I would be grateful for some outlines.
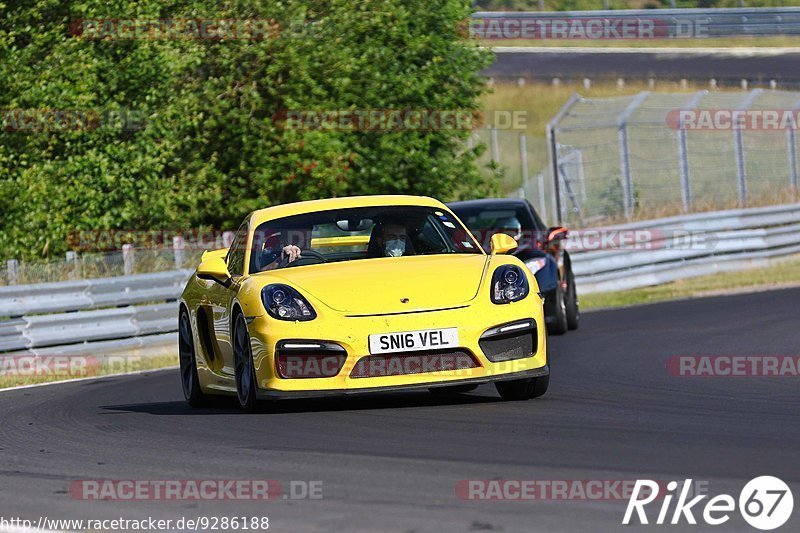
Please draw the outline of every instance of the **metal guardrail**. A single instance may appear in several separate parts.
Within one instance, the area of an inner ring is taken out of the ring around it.
[[[192,270],[176,270],[165,272],[74,281],[0,287],[0,316],[19,317],[24,315],[95,309],[106,307],[176,299],[180,294],[186,281],[191,274]]]
[[[46,355],[62,354],[80,355],[116,352],[165,345],[176,345],[177,316],[175,300],[179,297],[185,283],[192,272],[187,269],[156,273],[66,282],[0,287],[0,316],[11,317],[0,322],[0,352],[9,355],[29,354]]]
[[[575,11],[551,12],[477,12],[472,15],[474,21],[484,20],[484,25],[493,19],[533,19],[544,22],[567,20],[584,21],[603,19],[638,22],[643,21],[652,22],[657,36],[672,38],[690,37],[713,38],[753,36],[800,35],[800,7],[784,7],[782,8],[721,8],[705,9],[701,8],[669,9]]]
[[[780,206],[732,210],[679,216],[602,228],[606,235],[616,232],[630,236],[635,234],[638,240],[635,246],[585,251],[571,251],[572,265],[580,293],[603,292],[663,284],[680,279],[723,271],[766,265],[770,260],[800,253],[800,203]]]

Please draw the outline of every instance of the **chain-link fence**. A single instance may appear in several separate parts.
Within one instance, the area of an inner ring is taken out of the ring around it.
[[[169,245],[138,247],[131,245],[123,245],[121,250],[98,252],[67,252],[64,258],[47,261],[20,261],[13,259],[0,263],[0,286],[53,282],[99,278],[166,271],[176,269],[193,269],[199,264],[202,253],[206,250],[217,249],[229,246],[233,238],[233,232],[221,232],[215,239],[198,242],[176,239]]]
[[[757,89],[749,92],[731,93],[701,91],[691,94],[660,94],[644,92],[632,96],[592,99],[573,96],[548,126],[549,168],[542,175],[522,176],[523,194],[553,219],[577,227],[659,217],[682,213],[782,203],[797,200],[798,162],[798,121],[800,110],[800,93]],[[507,166],[521,168],[516,161],[502,161]]]

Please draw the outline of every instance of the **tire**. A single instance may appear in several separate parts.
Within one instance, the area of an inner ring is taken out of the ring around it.
[[[455,395],[463,393],[469,392],[476,389],[479,385],[455,385],[453,386],[435,387],[429,389],[430,393],[435,396],[446,396]]]
[[[179,320],[179,354],[180,372],[184,396],[189,405],[193,407],[198,407],[208,404],[208,399],[201,389],[197,372],[196,352],[189,314],[185,309],[181,309]]]
[[[509,401],[520,401],[540,397],[546,393],[549,385],[549,375],[532,378],[496,382],[495,385],[498,392],[503,399]]]
[[[559,282],[553,293],[549,306],[546,300],[547,310],[547,314],[553,317],[553,320],[547,324],[547,330],[550,335],[563,335],[568,329],[566,304],[564,292]]]
[[[580,315],[578,295],[574,280],[574,276],[570,268],[567,274],[567,292],[565,300],[567,325],[569,330],[576,330],[579,326]]]
[[[247,326],[243,315],[239,313],[236,318],[234,324],[234,363],[237,398],[241,409],[249,413],[256,411],[258,403],[256,397],[255,371]]]

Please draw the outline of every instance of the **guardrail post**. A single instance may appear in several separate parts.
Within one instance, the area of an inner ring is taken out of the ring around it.
[[[688,212],[691,208],[692,200],[691,194],[690,169],[688,159],[688,146],[687,133],[685,129],[684,118],[681,113],[679,121],[678,135],[678,147],[679,167],[681,183],[682,201],[684,212]],[[695,110],[704,96],[708,94],[707,90],[696,92],[685,107],[685,110]]]
[[[68,279],[78,279],[78,261],[77,252],[73,251],[66,251],[66,265],[68,272]]]
[[[182,236],[173,236],[173,248],[174,258],[176,269],[182,269],[185,261],[184,244],[184,240]]]
[[[124,244],[122,247],[124,270],[124,275],[128,276],[133,274],[134,270],[135,262],[134,248],[132,244]]]
[[[738,184],[739,203],[740,207],[745,207],[747,202],[747,187],[746,164],[744,152],[744,148],[742,128],[742,124],[733,124],[734,141],[736,153],[736,160]],[[763,91],[762,89],[753,89],[744,100],[737,108],[738,110],[745,111],[750,108],[753,102]]]
[[[618,133],[620,148],[620,164],[622,176],[623,197],[623,204],[624,214],[627,219],[631,218],[635,205],[635,196],[633,186],[633,181],[630,163],[630,158],[628,138],[628,120],[633,113],[649,95],[649,91],[643,91],[638,94],[629,104],[626,108],[617,118]]]
[[[7,261],[7,279],[9,285],[16,285],[18,282],[18,269],[19,265],[18,260],[12,259]]]

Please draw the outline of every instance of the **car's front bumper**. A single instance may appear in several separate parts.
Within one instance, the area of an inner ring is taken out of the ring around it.
[[[426,388],[439,385],[476,384],[544,375],[548,372],[547,364],[545,326],[541,299],[533,292],[521,302],[504,305],[495,305],[490,302],[451,309],[376,316],[347,316],[329,309],[317,309],[319,316],[314,320],[306,322],[289,322],[276,320],[266,315],[254,317],[249,326],[258,393],[262,397],[289,397]],[[459,349],[468,352],[474,360],[475,367],[447,370],[362,377],[351,375],[358,361],[370,355],[368,335],[456,327],[459,335]],[[338,374],[330,377],[285,378],[280,376],[276,364],[276,345],[288,339],[297,342],[310,341],[335,343],[346,351],[346,358]],[[531,319],[536,327],[530,353],[511,360],[491,362],[480,346],[481,336],[496,326]]]

